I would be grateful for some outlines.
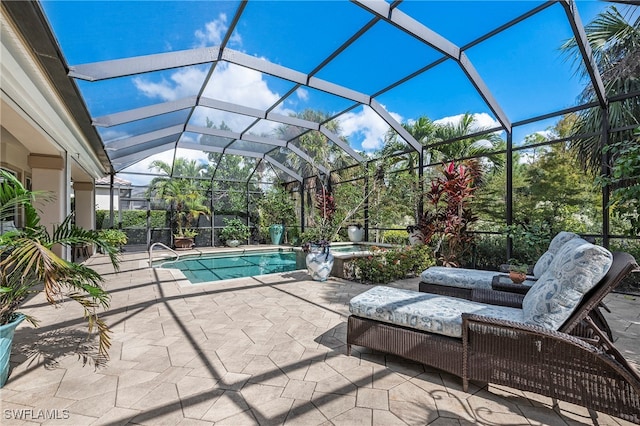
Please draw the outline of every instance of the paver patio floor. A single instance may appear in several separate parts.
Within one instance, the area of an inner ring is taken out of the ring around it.
[[[113,331],[109,362],[98,368],[86,358],[95,353],[95,340],[87,341],[85,324],[80,310],[70,302],[57,309],[47,306],[41,294],[29,301],[24,310],[41,321],[37,329],[23,321],[15,336],[10,380],[0,392],[4,424],[143,425],[263,425],[281,424],[304,425],[454,425],[467,424],[552,425],[593,424],[586,409],[562,402],[554,409],[550,398],[497,386],[473,386],[463,393],[460,378],[392,356],[356,347],[350,357],[346,355],[346,321],[349,299],[370,287],[333,278],[323,283],[311,281],[303,271],[200,285],[183,285],[167,270],[146,268],[147,253],[124,253],[121,271],[115,274],[103,256],[94,256],[86,262],[104,276],[112,297],[111,307],[103,316]],[[612,294],[605,300],[613,312],[607,315],[624,356],[639,365],[640,298]],[[599,413],[598,424],[611,425],[631,423]],[[417,290],[417,278],[392,284]]]

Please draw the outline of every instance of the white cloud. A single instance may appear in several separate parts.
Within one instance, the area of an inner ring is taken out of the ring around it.
[[[166,101],[170,101],[197,94],[207,73],[206,67],[190,67],[188,68],[179,70],[170,75],[170,81],[165,79],[155,82],[143,77],[137,77],[133,79],[134,86],[144,95],[150,98],[157,98]]]
[[[349,112],[344,114],[338,118],[343,135],[357,139],[363,137],[362,146],[363,150],[370,151],[381,148],[384,143],[384,137],[390,126],[374,111],[368,107],[363,107],[360,112]],[[399,124],[403,118],[397,113],[390,112],[390,114]]]
[[[492,128],[500,126],[500,123],[492,118],[489,114],[485,113],[475,113],[471,115],[474,117],[474,122],[471,128],[472,132],[473,131]],[[460,114],[458,115],[445,117],[437,120],[432,121],[435,124],[450,124],[457,125],[461,120],[464,114]]]
[[[199,29],[195,31],[196,47],[217,46],[221,44],[224,36],[229,28],[227,24],[227,15],[224,13],[220,13],[217,19],[207,23],[203,29]],[[237,44],[241,44],[241,37],[236,31],[231,38],[230,42]]]
[[[309,92],[301,87],[297,89],[295,93],[298,99],[304,101],[308,101],[309,97]]]

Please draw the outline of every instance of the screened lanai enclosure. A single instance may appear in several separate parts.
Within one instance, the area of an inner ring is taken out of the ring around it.
[[[531,1],[356,1],[84,2],[49,1],[8,5],[9,12],[22,15],[22,25],[46,24],[59,46],[67,74],[84,101],[113,172],[97,186],[97,227],[119,227],[127,232],[130,244],[171,243],[176,230],[172,218],[186,206],[193,212],[186,226],[196,231],[196,246],[221,245],[220,233],[229,218],[239,218],[251,228],[250,244],[270,243],[267,229],[284,202],[261,201],[279,189],[288,195],[295,214],[286,221],[286,244],[299,244],[302,235],[322,226],[328,204],[332,210],[334,238],[346,240],[346,226],[359,223],[370,243],[407,243],[407,227],[432,218],[438,186],[455,169],[472,179],[470,194],[458,193],[468,204],[468,230],[477,235],[466,263],[484,265],[495,259],[533,256],[532,247],[561,230],[575,231],[614,248],[622,246],[638,255],[638,213],[610,206],[612,190],[638,184],[632,175],[622,184],[608,180],[622,147],[639,142],[633,131],[639,126],[638,7],[617,2]],[[629,23],[625,42],[604,44],[592,38],[599,25]]]

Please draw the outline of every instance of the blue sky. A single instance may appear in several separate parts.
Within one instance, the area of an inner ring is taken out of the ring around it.
[[[44,1],[44,9],[67,61],[71,65],[188,49],[219,44],[238,7],[237,1],[140,1],[126,2]],[[571,34],[563,8],[557,4],[465,52],[511,121],[516,121],[574,105],[584,84],[575,77],[569,63],[561,58],[558,48]],[[307,74],[374,16],[360,7],[347,1],[250,1],[229,43],[231,48]],[[317,77],[373,95],[395,81],[439,58],[439,53],[386,23],[380,22],[318,73]],[[495,119],[457,64],[449,60],[427,72],[375,98],[399,121],[409,121],[425,115],[434,120],[450,121],[464,112],[477,113],[480,125],[493,125]],[[78,82],[93,117],[197,94],[209,66],[195,66],[95,83]],[[462,46],[541,3],[530,1],[409,1],[400,4],[399,9],[436,31],[458,46]],[[205,94],[223,100],[266,109],[294,85],[290,82],[225,63],[217,68]],[[372,150],[379,147],[387,126],[368,108],[359,107],[340,117],[343,133],[357,149]],[[311,108],[335,114],[353,103],[312,89],[298,90],[276,109],[277,113],[288,114]],[[247,119],[198,108],[191,120],[224,120],[239,132]],[[104,139],[123,137],[138,133],[155,124],[142,122],[100,131]],[[588,22],[610,3],[590,1],[577,1],[583,23]],[[258,130],[267,131],[270,123],[263,123]]]

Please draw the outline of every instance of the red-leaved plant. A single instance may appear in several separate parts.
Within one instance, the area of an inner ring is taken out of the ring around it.
[[[425,212],[419,222],[419,227],[424,237],[424,242],[432,247],[436,258],[445,266],[459,266],[459,259],[471,247],[474,236],[468,229],[470,224],[478,220],[471,210],[470,204],[476,189],[475,183],[480,175],[478,163],[465,162],[457,166],[453,161],[447,165],[443,165],[442,176],[431,182],[431,186],[427,194],[427,200],[431,207]]]

